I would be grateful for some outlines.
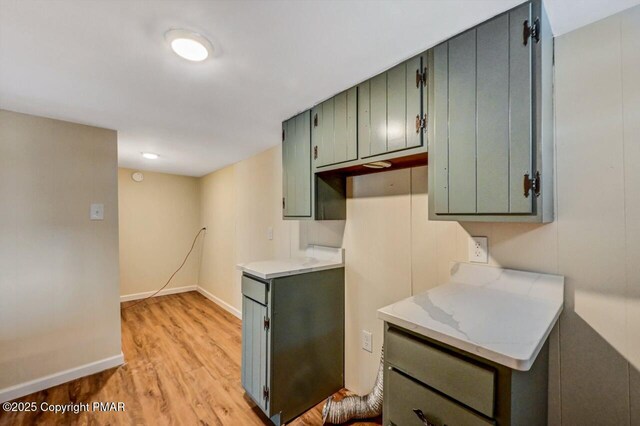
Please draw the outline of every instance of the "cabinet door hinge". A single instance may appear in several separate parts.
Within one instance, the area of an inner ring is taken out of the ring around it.
[[[540,22],[539,18],[536,18],[533,23],[533,25],[529,25],[529,20],[525,20],[523,24],[523,44],[526,46],[528,43],[528,39],[533,38],[537,44],[540,39]]]
[[[541,180],[540,173],[537,171],[534,178],[530,178],[530,176],[528,173],[524,175],[524,197],[528,198],[532,190],[536,197],[540,196],[541,186]]]
[[[314,127],[318,127],[318,114],[316,113],[314,114],[313,123]]]
[[[263,388],[263,399],[268,400],[270,395],[270,391],[269,387],[265,386]]]
[[[422,69],[422,71],[419,69],[416,70],[416,88],[419,88],[426,85],[427,77],[427,69],[426,67]]]
[[[285,201],[285,197],[283,197],[282,200],[282,206],[283,210],[285,209],[285,205],[286,205]]]
[[[416,123],[415,121],[416,127],[416,133],[418,134],[422,130],[426,129],[427,123],[427,117],[426,112],[421,119],[420,115],[416,115]]]
[[[313,153],[313,158],[315,161],[318,157],[318,146],[316,146],[318,145],[314,146]]]
[[[263,321],[263,326],[265,330],[268,330],[270,327],[270,319],[266,316],[264,316]]]

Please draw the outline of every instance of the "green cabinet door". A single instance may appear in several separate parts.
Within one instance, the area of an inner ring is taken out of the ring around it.
[[[315,167],[328,166],[357,159],[357,88],[354,87],[327,100],[312,109],[312,132],[313,158]]]
[[[311,179],[311,152],[310,111],[306,111],[288,120],[283,123],[283,144],[282,149],[283,171],[283,217],[311,217],[312,192]]]
[[[423,56],[417,56],[390,69],[358,85],[358,148],[361,158],[366,158],[387,153],[420,146],[423,144],[423,129],[421,120],[423,116],[423,84],[421,79],[417,75],[421,76],[424,71]]]
[[[267,315],[267,307],[253,300],[246,296],[243,296],[242,309],[243,318],[242,325],[242,368],[241,381],[244,389],[260,407],[264,411],[268,411],[268,399],[265,398],[263,390],[267,384],[268,340],[267,335],[267,331],[264,326],[264,320]]]
[[[527,3],[457,36],[434,48],[430,66],[433,70],[432,85],[433,128],[430,150],[430,166],[434,168],[430,184],[436,214],[491,215],[532,214],[535,196],[526,197],[523,188],[524,174],[531,175],[533,161],[532,108],[532,42],[523,43],[523,24],[531,21],[531,4]]]

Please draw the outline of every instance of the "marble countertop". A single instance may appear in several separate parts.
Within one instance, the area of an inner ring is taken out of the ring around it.
[[[528,371],[533,364],[563,309],[564,277],[505,269],[483,265],[456,263],[452,265],[450,281],[446,284],[382,308],[378,310],[378,317],[383,320],[435,340],[517,370]]]
[[[304,257],[250,262],[237,265],[237,269],[260,278],[267,279],[337,268],[344,267],[344,249],[314,245],[311,245],[306,248]]]

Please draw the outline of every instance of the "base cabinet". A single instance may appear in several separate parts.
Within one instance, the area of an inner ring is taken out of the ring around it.
[[[543,348],[530,371],[517,371],[418,335],[385,322],[385,359],[383,424],[387,426],[422,426],[426,425],[441,426],[482,426],[489,425],[510,426],[521,425],[542,426],[547,424],[548,350],[547,344]]]
[[[301,274],[265,280],[246,274],[242,278],[243,308],[242,343],[242,384],[247,394],[275,426],[288,422],[344,387],[344,267],[328,270]]]

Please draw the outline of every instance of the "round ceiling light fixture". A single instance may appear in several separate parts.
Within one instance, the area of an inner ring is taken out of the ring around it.
[[[201,62],[205,60],[211,55],[213,48],[209,40],[197,33],[182,29],[171,29],[165,33],[165,38],[174,52],[179,56],[187,60],[195,62]]]
[[[158,154],[147,152],[143,152],[142,155],[145,159],[149,159],[154,160],[159,158]]]

